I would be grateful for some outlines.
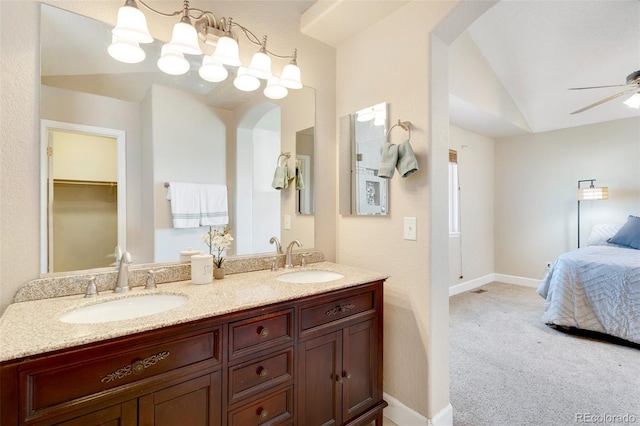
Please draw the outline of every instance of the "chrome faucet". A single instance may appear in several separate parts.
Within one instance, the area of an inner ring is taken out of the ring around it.
[[[129,291],[128,278],[128,266],[131,261],[131,257],[128,252],[124,252],[120,260],[118,273],[117,278],[117,284],[114,290],[115,293],[121,293]]]
[[[269,241],[270,244],[275,244],[276,246],[276,253],[279,254],[283,254],[281,244],[278,238],[274,236],[275,237],[271,237]]]
[[[285,268],[293,268],[292,254],[292,250],[295,243],[298,247],[302,247],[302,243],[298,240],[296,239],[291,242],[287,247],[286,252],[285,264]]]

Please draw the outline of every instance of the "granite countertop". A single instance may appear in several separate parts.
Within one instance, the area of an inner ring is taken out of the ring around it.
[[[318,262],[304,268],[269,270],[233,274],[209,284],[194,285],[190,280],[159,284],[156,290],[148,290],[138,287],[125,294],[116,294],[111,291],[103,292],[96,298],[88,299],[81,295],[45,299],[11,304],[0,318],[0,361],[6,361],[160,328],[302,297],[345,288],[387,278],[385,274],[328,262]],[[77,308],[115,299],[148,294],[174,294],[187,296],[189,300],[185,304],[167,311],[133,319],[92,324],[75,324],[58,321],[61,315]],[[279,275],[302,270],[321,270],[341,273],[344,277],[336,280],[322,283],[287,283],[276,280]]]

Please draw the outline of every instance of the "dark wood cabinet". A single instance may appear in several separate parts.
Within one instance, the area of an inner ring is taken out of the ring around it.
[[[303,426],[368,424],[373,421],[382,426],[382,410],[386,405],[382,398],[382,281],[370,283],[141,333],[1,363],[0,368],[0,425],[126,426],[219,426],[298,425]]]
[[[382,360],[378,358],[377,341],[377,319],[373,319],[304,341],[300,346],[299,361],[300,368],[298,385],[298,394],[302,425],[337,425],[346,424],[357,419],[362,414],[373,408],[382,400],[379,389],[378,364]]]

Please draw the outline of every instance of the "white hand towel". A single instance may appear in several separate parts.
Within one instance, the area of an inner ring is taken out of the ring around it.
[[[167,194],[167,199],[171,201],[171,211],[173,224],[174,228],[195,228],[199,227],[200,217],[200,192],[197,184],[176,182],[170,182]]]
[[[200,226],[223,225],[228,224],[229,220],[228,213],[227,188],[226,185],[218,184],[199,184],[200,202]]]

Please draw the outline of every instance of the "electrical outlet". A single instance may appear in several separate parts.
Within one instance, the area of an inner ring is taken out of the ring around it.
[[[291,230],[291,215],[287,214],[285,214],[284,217],[284,229],[287,230]]]
[[[546,264],[546,268],[549,269],[551,268],[552,263],[551,261],[547,261]]]

